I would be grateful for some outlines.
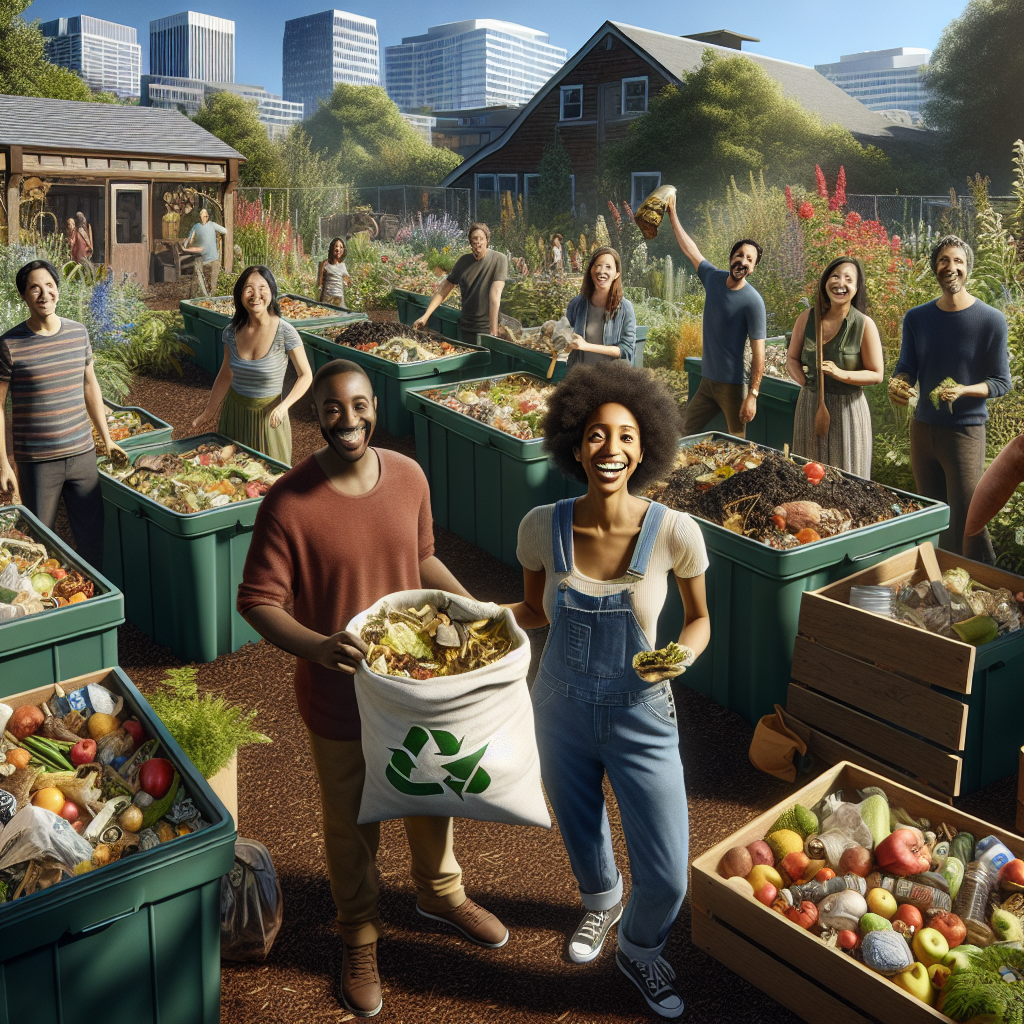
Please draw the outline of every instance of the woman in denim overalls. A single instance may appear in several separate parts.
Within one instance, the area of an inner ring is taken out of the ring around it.
[[[586,912],[569,942],[569,958],[579,963],[596,958],[610,929],[619,921],[617,963],[658,1015],[677,1018],[684,1003],[673,983],[675,972],[660,955],[686,892],[688,849],[687,807],[673,696],[669,683],[644,684],[631,665],[635,654],[649,649],[672,571],[682,596],[687,619],[678,641],[697,655],[706,647],[710,632],[703,577],[707,562],[700,531],[689,517],[630,494],[669,473],[679,440],[677,403],[661,384],[623,363],[572,368],[552,398],[544,424],[546,448],[563,472],[588,483],[586,496],[531,510],[520,526],[519,557],[524,566],[525,601],[511,606],[519,624],[529,629],[552,623],[532,693],[543,780],[557,818]],[[616,795],[630,856],[632,890],[627,909],[622,909],[623,881],[615,863],[602,784],[606,773]]]

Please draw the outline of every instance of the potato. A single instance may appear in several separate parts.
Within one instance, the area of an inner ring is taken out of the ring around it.
[[[97,740],[104,736],[117,730],[120,726],[119,720],[115,717],[107,714],[96,712],[89,717],[88,722],[88,730],[91,738]]]
[[[16,739],[21,740],[36,733],[44,721],[44,714],[38,707],[31,705],[24,705],[15,709],[9,721],[7,728]]]
[[[720,874],[727,879],[736,876],[746,877],[750,874],[754,866],[750,852],[744,847],[738,846],[731,849],[723,856],[718,869]]]

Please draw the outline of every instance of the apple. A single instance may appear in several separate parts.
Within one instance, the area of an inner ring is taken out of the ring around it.
[[[949,977],[952,972],[951,968],[945,964],[933,964],[928,969],[929,979],[934,990],[938,993],[944,986]]]
[[[77,766],[96,762],[97,750],[97,745],[95,740],[91,739],[82,739],[75,744],[70,750],[69,757],[72,763]]]
[[[931,855],[920,829],[903,827],[897,829],[876,845],[874,852],[875,859],[881,871],[898,876],[913,875],[928,871],[931,866]]]
[[[77,806],[74,802],[67,800],[60,812],[60,816],[70,823],[74,824],[79,819],[79,810]]]
[[[949,946],[943,933],[932,927],[925,927],[915,932],[912,945],[913,951],[919,962],[927,967],[942,961],[949,951]]]
[[[794,883],[801,883],[805,878],[805,874],[811,861],[803,850],[791,852],[785,855],[780,865],[780,872]]]
[[[765,883],[770,883],[778,889],[782,889],[784,887],[782,878],[778,871],[768,865],[761,864],[754,866],[747,878],[756,893]]]
[[[754,866],[763,865],[774,866],[774,855],[769,845],[763,840],[757,840],[747,845],[746,849],[750,855]]]
[[[962,944],[950,950],[944,959],[943,964],[949,967],[954,972],[958,970],[966,968],[970,965],[971,955],[979,951],[980,947],[968,944]]]
[[[921,962],[915,962],[910,968],[894,976],[891,980],[910,994],[929,1005],[934,1003],[935,995],[927,969]]]
[[[837,939],[837,945],[844,950],[853,950],[860,944],[861,940],[857,932],[849,930],[843,930],[838,932]]]
[[[894,895],[884,888],[877,887],[867,891],[866,900],[869,911],[887,919],[892,919],[897,912],[897,903]]]
[[[888,919],[877,914],[869,912],[861,917],[859,928],[862,934],[866,934],[873,931],[882,930],[892,930],[892,926]]]
[[[864,846],[855,845],[844,851],[839,861],[838,870],[838,875],[853,874],[865,877],[872,871],[872,855]]]
[[[778,894],[778,888],[770,882],[765,882],[760,888],[754,891],[754,897],[767,907],[771,907]]]
[[[950,949],[954,948],[965,942],[967,934],[967,928],[965,922],[956,914],[950,911],[940,910],[931,910],[927,916],[927,927],[941,932],[945,938]]]
[[[1010,883],[1020,886],[1024,886],[1024,863],[1021,859],[1015,858],[1005,863],[998,871],[998,881],[1001,885],[1005,883]]]
[[[916,907],[908,903],[900,904],[891,921],[902,921],[915,930],[923,927],[923,918],[920,910]]]
[[[132,736],[136,748],[143,742],[145,733],[142,725],[137,720],[131,719],[123,723],[122,728]]]

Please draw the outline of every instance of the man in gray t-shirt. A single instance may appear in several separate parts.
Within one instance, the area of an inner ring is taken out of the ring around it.
[[[437,288],[425,313],[413,325],[418,328],[425,328],[429,318],[456,286],[460,288],[462,310],[459,323],[462,340],[475,344],[479,333],[497,334],[501,296],[507,276],[507,257],[503,254],[489,249],[490,231],[486,224],[475,223],[470,226],[469,239],[472,251],[459,258],[451,272]]]
[[[185,244],[186,251],[201,253],[201,264],[202,272],[210,275],[210,294],[215,294],[221,264],[216,235],[227,235],[226,228],[210,220],[209,211],[204,207],[199,213],[200,221],[192,229]],[[199,244],[191,247],[193,240]]]

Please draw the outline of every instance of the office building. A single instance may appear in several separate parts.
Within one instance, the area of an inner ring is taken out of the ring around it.
[[[135,28],[87,16],[77,16],[47,21],[40,26],[44,40],[46,60],[77,72],[91,89],[112,92],[123,98],[136,98],[140,94],[141,51]]]
[[[413,109],[424,106],[449,111],[500,105],[520,106],[528,102],[533,96],[566,61],[567,50],[550,45],[548,34],[511,23],[486,19],[478,19],[430,27],[426,34],[403,38],[402,44],[386,48],[386,85],[389,96],[401,109]]]
[[[381,85],[379,43],[375,19],[363,17],[339,10],[330,10],[286,21],[283,42],[282,92],[285,100],[304,104],[307,117],[315,113],[321,100],[326,102],[339,82],[361,86],[377,86]]]
[[[235,25],[233,21],[188,11],[150,22],[150,74],[212,82],[235,82],[234,49]]]
[[[932,54],[928,49],[900,47],[890,49],[843,55],[838,63],[815,65],[815,70],[872,110],[882,114],[897,122],[906,122],[908,114],[911,123],[920,123],[923,106],[929,97],[922,75]]]
[[[276,95],[269,93],[261,86],[207,81],[172,76],[142,75],[140,105],[180,110],[190,117],[194,116],[208,97],[219,91],[228,91],[256,102],[258,118],[265,126],[271,138],[275,138],[303,120],[303,104],[286,101]]]

